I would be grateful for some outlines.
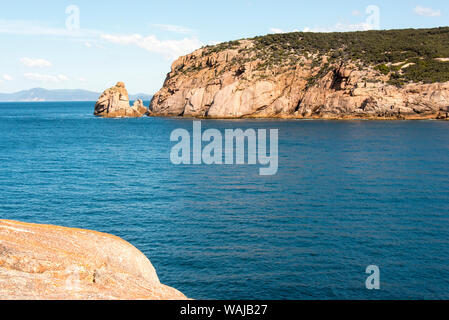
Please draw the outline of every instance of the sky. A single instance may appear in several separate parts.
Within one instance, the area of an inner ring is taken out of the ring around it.
[[[122,80],[131,93],[154,93],[160,89],[173,61],[178,57],[205,45],[272,33],[299,31],[319,32],[409,28],[422,28],[449,26],[449,2],[445,0],[419,0],[371,1],[357,0],[333,1],[271,0],[183,1],[179,0],[165,1],[137,0],[120,1],[110,0],[69,0],[11,1],[1,0],[0,18],[0,92],[7,93],[38,87],[50,89],[83,89],[100,92]]]

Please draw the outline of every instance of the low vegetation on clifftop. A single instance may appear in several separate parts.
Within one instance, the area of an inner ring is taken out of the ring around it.
[[[373,66],[384,74],[391,76],[390,82],[396,84],[403,84],[407,82],[417,82],[432,83],[449,81],[449,65],[446,60],[449,56],[449,27],[433,29],[415,29],[334,33],[322,33],[300,32],[267,35],[253,38],[254,46],[240,49],[240,54],[248,54],[247,61],[259,59],[264,60],[260,67],[293,65],[302,57],[314,57],[314,64],[319,65],[323,56],[328,57],[328,63],[339,62],[346,63],[352,61],[357,63],[360,68]],[[239,49],[241,41],[232,41],[213,46],[207,46],[204,55],[206,55],[229,49]]]

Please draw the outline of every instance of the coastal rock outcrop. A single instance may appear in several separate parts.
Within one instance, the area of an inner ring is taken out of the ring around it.
[[[137,100],[132,107],[130,106],[128,93],[123,82],[118,82],[116,85],[104,91],[96,103],[95,108],[94,115],[100,117],[109,118],[132,117],[130,118],[142,117],[148,113],[148,108],[145,107],[142,100]]]
[[[127,242],[117,237],[107,234],[85,230],[46,225],[31,224],[4,220],[0,220],[0,299],[15,299],[70,300],[76,299],[87,300],[119,299],[123,300],[138,299],[161,300],[181,300],[186,298],[183,294],[176,290],[161,284],[154,268],[148,259],[137,249]]]
[[[341,46],[335,44],[335,48],[329,48],[337,42],[326,43],[322,35],[297,34],[275,35],[231,42],[211,47],[205,47],[180,58],[174,62],[162,88],[153,98],[150,108],[154,115],[214,118],[305,118],[350,119],[358,118],[373,119],[449,119],[449,82],[443,81],[429,83],[421,81],[406,81],[407,77],[429,75],[429,69],[441,70],[437,79],[449,79],[449,73],[444,73],[447,61],[415,57],[416,53],[404,51],[400,46],[394,54],[375,47],[379,52],[375,58],[362,56],[365,48],[349,51],[346,44],[351,37],[360,42],[360,33],[327,36],[342,40]],[[374,35],[386,43],[385,47],[396,45],[401,39],[396,40],[393,32],[380,31]],[[370,62],[377,59],[405,59],[396,64],[380,65]],[[423,68],[406,73],[408,69],[422,64]],[[417,33],[417,52],[422,43],[418,43],[421,32],[409,31]],[[423,31],[424,42],[432,38]],[[449,34],[449,30],[438,31],[445,37]],[[400,35],[408,36],[408,31],[398,31]],[[316,43],[320,43],[324,49],[320,53]],[[377,45],[373,39],[367,46]],[[442,50],[449,50],[447,43]],[[308,43],[306,37],[312,37]]]

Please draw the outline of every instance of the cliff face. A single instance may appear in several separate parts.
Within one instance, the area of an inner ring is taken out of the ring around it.
[[[358,118],[381,119],[449,119],[449,72],[443,72],[449,65],[446,59],[429,55],[422,57],[395,46],[394,36],[385,37],[389,42],[377,53],[381,61],[390,61],[382,64],[373,62],[377,57],[368,59],[362,56],[371,48],[361,47],[358,52],[363,54],[359,57],[355,51],[350,56],[345,47],[348,35],[334,34],[333,46],[324,45],[317,47],[307,34],[297,33],[266,43],[266,38],[243,40],[200,49],[175,61],[161,90],[154,96],[150,108],[155,115],[218,118],[324,118],[335,119]],[[432,68],[437,68],[438,81],[418,81],[417,65],[420,72],[432,72]],[[396,52],[386,51],[391,45]],[[314,34],[314,38],[327,37]],[[446,42],[442,50],[449,48]],[[428,63],[423,67],[421,61]],[[449,29],[443,36],[449,35]]]
[[[161,284],[154,268],[148,259],[137,249],[125,241],[114,236],[92,231],[23,223],[12,221],[0,220],[0,299],[15,299],[66,300],[80,299],[84,300],[115,299],[127,300],[134,299],[165,300],[186,299],[184,295],[176,290]]]
[[[137,100],[132,107],[130,106],[128,93],[123,82],[118,82],[115,86],[108,89],[104,91],[96,103],[95,108],[94,115],[97,116],[107,118],[130,117],[141,117],[147,114],[148,110],[143,104],[143,100]]]

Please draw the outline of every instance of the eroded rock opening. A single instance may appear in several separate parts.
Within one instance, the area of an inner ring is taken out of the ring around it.
[[[349,76],[346,76],[339,68],[338,70],[334,70],[333,75],[331,87],[332,90],[340,91],[345,89],[347,84],[349,80]]]
[[[243,66],[239,68],[235,73],[235,77],[239,77],[243,75],[246,71],[246,70],[245,66]]]

